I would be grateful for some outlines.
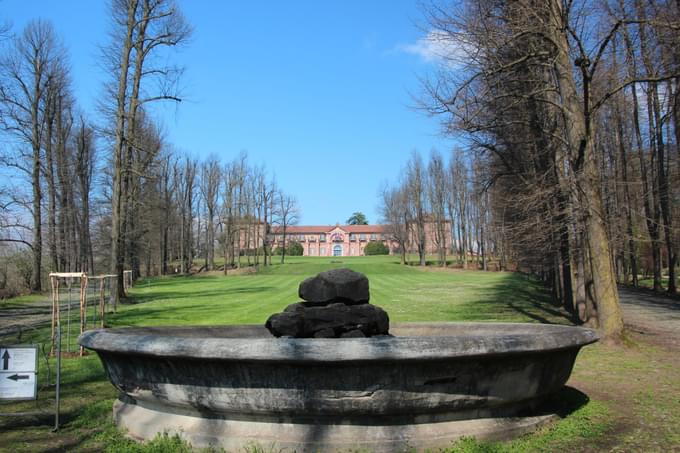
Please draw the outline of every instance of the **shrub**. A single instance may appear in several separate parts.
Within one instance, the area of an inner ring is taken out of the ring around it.
[[[30,293],[30,287],[32,272],[32,252],[23,251],[11,252],[6,255],[0,255],[0,298],[7,298]]]
[[[302,256],[304,252],[303,245],[296,241],[291,241],[287,244],[286,251],[286,255],[291,256]],[[282,247],[277,247],[274,251],[274,255],[282,255],[283,249]]]
[[[389,249],[383,242],[377,241],[371,241],[367,243],[364,249],[364,254],[368,256],[369,255],[389,255]]]
[[[289,245],[287,250],[287,254],[291,256],[302,256],[304,252],[303,245],[296,241],[292,241]]]

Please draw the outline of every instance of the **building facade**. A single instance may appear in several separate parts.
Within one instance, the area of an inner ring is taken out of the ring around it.
[[[390,237],[388,225],[322,225],[320,226],[290,226],[286,228],[286,242],[295,241],[303,245],[303,256],[321,256],[325,257],[342,256],[363,256],[365,246],[372,241],[378,241],[384,243],[388,248],[391,254],[399,253],[398,244]],[[283,246],[283,233],[280,227],[272,228],[269,241],[274,248]],[[426,234],[426,253],[435,253],[437,247],[431,234]],[[433,228],[429,223],[426,227],[426,233]],[[449,248],[451,243],[449,236],[446,243]],[[413,247],[409,245],[408,250],[412,251]]]

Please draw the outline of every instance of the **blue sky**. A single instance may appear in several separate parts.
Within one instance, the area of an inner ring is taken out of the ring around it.
[[[195,31],[191,43],[174,58],[187,66],[183,82],[186,101],[178,106],[168,105],[156,111],[169,143],[199,158],[213,153],[226,162],[245,150],[254,164],[264,163],[284,190],[297,197],[302,211],[301,224],[331,224],[344,221],[355,211],[363,211],[373,224],[379,220],[378,192],[384,180],[394,180],[413,148],[427,154],[434,146],[446,154],[452,145],[439,136],[439,121],[413,109],[413,95],[420,93],[419,79],[435,67],[422,38],[428,33],[419,27],[422,16],[416,1],[271,1],[182,1],[178,2]],[[38,17],[52,21],[70,53],[74,90],[80,107],[96,118],[96,105],[105,76],[99,64],[99,46],[106,43],[109,26],[109,9],[107,1],[66,0],[56,1],[0,0],[0,19],[9,19],[17,32],[28,20]]]

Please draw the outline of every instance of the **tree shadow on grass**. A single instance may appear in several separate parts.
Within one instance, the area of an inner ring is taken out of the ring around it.
[[[172,291],[156,292],[145,294],[136,294],[125,300],[124,305],[133,305],[161,300],[171,300],[175,301],[184,299],[193,301],[199,299],[222,297],[227,298],[234,295],[258,293],[265,293],[275,288],[271,286],[251,286],[247,287],[223,288],[207,291],[192,292],[188,290],[182,291]]]
[[[10,446],[15,442],[30,451],[51,452],[61,452],[80,451],[85,445],[97,441],[97,437],[106,429],[111,422],[111,400],[107,399],[99,402],[93,410],[91,406],[81,404],[61,410],[59,415],[60,427],[58,431],[53,431],[54,423],[54,414],[44,414],[33,416],[16,417],[2,422],[0,426],[0,433],[4,432],[10,437],[5,438],[0,434],[0,444],[7,441]],[[100,451],[98,446],[89,446],[82,451]]]
[[[202,303],[193,296],[189,302],[168,307],[161,303],[148,306],[141,305],[130,310],[120,311],[108,319],[107,327],[120,327],[146,325],[184,325],[209,324],[232,324],[233,315],[230,311],[230,307],[240,308],[238,299],[228,306],[222,303]],[[254,307],[253,303],[248,303],[247,307]],[[264,323],[265,318],[256,321]],[[264,318],[268,313],[261,313]]]
[[[507,277],[496,284],[488,286],[480,290],[480,305],[484,312],[491,316],[499,312],[511,311],[526,319],[548,324],[574,324],[573,316],[561,307],[553,302],[550,292],[537,281],[528,277],[516,274],[507,274]]]
[[[59,412],[59,421],[62,428],[67,427],[80,417],[79,424],[90,425],[95,416],[104,420],[111,410],[109,399],[114,398],[117,392],[113,386],[109,383],[102,367],[99,365],[79,374],[75,377],[76,370],[70,369],[63,369],[60,395],[61,401],[61,408]],[[43,426],[50,428],[54,427],[54,415],[55,393],[54,383],[47,388],[42,388],[36,401],[18,402],[5,406],[3,411],[8,413],[27,412],[40,412],[35,415],[0,418],[0,432],[14,429],[35,428]],[[101,397],[107,398],[102,402]]]

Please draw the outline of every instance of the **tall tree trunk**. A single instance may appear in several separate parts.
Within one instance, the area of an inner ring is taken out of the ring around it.
[[[656,143],[657,157],[657,176],[659,197],[659,201],[663,222],[663,226],[668,262],[668,279],[669,281],[667,291],[670,294],[676,294],[676,282],[675,271],[676,259],[675,250],[673,242],[671,204],[669,193],[668,175],[666,169],[666,162],[665,139],[663,133],[663,122],[661,118],[661,109],[657,87],[655,84],[651,86],[652,103],[654,122],[654,130]]]
[[[566,138],[572,152],[578,187],[581,197],[588,255],[593,284],[593,292],[597,305],[599,327],[604,337],[616,341],[620,340],[623,330],[623,323],[620,307],[604,211],[600,189],[600,177],[594,149],[589,93],[589,79],[584,81],[582,99],[578,94],[571,63],[570,46],[566,30],[562,23],[554,23],[550,28],[554,35],[554,41],[558,46],[555,64],[555,72],[563,104],[563,112],[565,116]],[[566,19],[560,2],[552,0],[553,16],[561,21]]]
[[[62,271],[59,267],[57,247],[56,220],[57,215],[56,212],[57,208],[56,203],[57,193],[54,165],[54,151],[52,146],[54,133],[53,120],[53,115],[54,109],[51,95],[46,107],[45,130],[45,165],[48,195],[48,243],[51,269],[52,273]]]
[[[33,151],[32,181],[33,201],[32,205],[33,227],[33,236],[32,247],[33,255],[31,281],[31,289],[36,292],[40,292],[42,289],[41,275],[42,257],[42,228],[41,207],[42,195],[40,183],[41,159],[40,147],[38,145]]]
[[[41,212],[42,192],[40,180],[41,168],[41,143],[39,111],[39,105],[40,97],[36,95],[31,106],[32,138],[32,188],[33,196],[32,205],[33,227],[33,237],[32,246],[33,256],[31,282],[31,290],[38,292],[42,290],[41,272],[42,262],[42,219]],[[40,93],[40,78],[36,76],[34,93]]]
[[[58,253],[60,265],[60,269],[71,271],[75,271],[71,257],[73,249],[75,248],[75,242],[71,243],[72,197],[72,182],[71,175],[69,171],[70,166],[67,151],[66,142],[68,134],[67,126],[64,115],[63,95],[57,95],[55,110],[56,142],[56,147],[57,173],[59,180],[59,205],[58,234],[59,242]]]
[[[118,76],[116,104],[116,114],[115,137],[113,165],[112,210],[111,245],[111,272],[117,276],[116,289],[114,293],[114,308],[125,294],[125,287],[123,279],[124,263],[124,233],[121,229],[125,215],[124,206],[124,180],[125,152],[127,148],[126,137],[126,115],[128,80],[131,53],[133,47],[132,38],[135,26],[135,15],[138,5],[138,0],[129,0],[127,14],[127,28],[121,50],[120,63],[120,72]]]

